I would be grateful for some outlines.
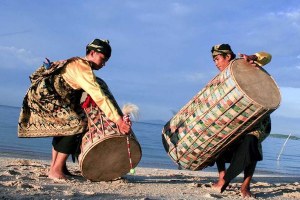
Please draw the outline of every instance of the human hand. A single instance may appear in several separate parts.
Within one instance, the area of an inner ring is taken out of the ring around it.
[[[131,126],[132,122],[131,124],[130,116],[129,115],[125,115],[124,114],[123,119],[125,122],[126,123]]]
[[[126,134],[126,136],[129,132],[131,128],[131,124],[130,119],[128,122],[126,121],[122,118],[121,118],[117,121],[117,125],[119,129],[122,134]]]
[[[257,62],[257,56],[255,55],[248,55],[239,53],[239,56],[252,65],[252,66],[259,67],[255,62],[256,60]]]
[[[214,85],[219,85],[221,82],[217,76],[216,78],[209,82],[207,86],[207,87],[216,86]]]

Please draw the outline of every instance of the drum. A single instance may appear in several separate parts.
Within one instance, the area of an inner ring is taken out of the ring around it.
[[[133,131],[131,130],[129,135],[125,135],[119,132],[116,124],[107,118],[101,109],[91,103],[89,107],[85,108],[85,112],[88,119],[88,132],[83,135],[81,147],[81,152],[78,158],[79,163],[82,175],[86,178],[92,181],[107,181],[115,179],[128,173],[130,169],[136,167],[140,161],[142,156],[142,153],[140,145]],[[104,81],[98,78],[97,79],[99,84],[109,98],[114,102],[115,106],[119,109],[113,97]]]
[[[271,76],[262,68],[253,67],[242,59],[237,59],[232,61],[228,67],[214,78],[177,113],[164,127],[162,131],[162,139],[164,147],[171,159],[182,168],[193,170],[200,170],[214,163],[219,154],[223,152],[228,147],[238,141],[246,132],[252,128],[265,117],[277,109],[280,103],[281,99],[279,88]]]

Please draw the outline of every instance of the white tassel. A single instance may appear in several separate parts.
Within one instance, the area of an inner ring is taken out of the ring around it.
[[[138,106],[135,106],[137,105],[130,103],[128,103],[124,105],[122,109],[123,114],[126,115],[131,116],[129,117],[133,118],[136,122],[139,116],[139,110]]]

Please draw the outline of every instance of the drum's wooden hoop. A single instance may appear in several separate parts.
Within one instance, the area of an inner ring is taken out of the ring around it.
[[[232,75],[241,91],[251,99],[258,104],[267,109],[275,109],[279,106],[281,99],[280,92],[277,85],[273,79],[263,68],[259,67],[253,67],[248,63],[240,59],[232,62],[230,67]]]

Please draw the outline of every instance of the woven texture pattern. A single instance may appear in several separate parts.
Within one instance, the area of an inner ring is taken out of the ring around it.
[[[162,137],[164,146],[171,159],[181,167],[186,169],[197,170],[201,170],[214,162],[217,157],[224,149],[237,140],[248,130],[252,128],[265,116],[274,111],[274,110],[264,108],[251,99],[241,91],[234,79],[231,72],[232,68],[228,67],[211,81],[174,116],[164,127]]]
[[[132,167],[136,167],[141,159],[142,153],[140,145],[133,131],[130,131],[129,135],[121,134],[116,124],[107,117],[99,107],[91,103],[88,107],[84,109],[88,122],[88,131],[82,136],[81,152],[78,159],[82,175],[88,179],[94,181],[104,181],[111,180],[124,175],[130,171],[130,164],[128,156],[128,147],[131,151],[132,161]],[[105,82],[101,79],[97,78],[98,83],[105,94],[112,102],[121,115],[121,110]],[[126,144],[127,138],[130,141],[131,147]]]
[[[110,138],[115,136],[120,137],[125,137],[126,139],[127,135],[121,134],[115,123],[107,118],[103,112],[99,107],[90,107],[84,110],[88,119],[88,130],[84,135],[82,139],[81,149],[81,153],[79,157],[80,162],[81,158],[87,151],[107,138]],[[129,134],[131,138],[137,140],[132,130],[131,130]]]

